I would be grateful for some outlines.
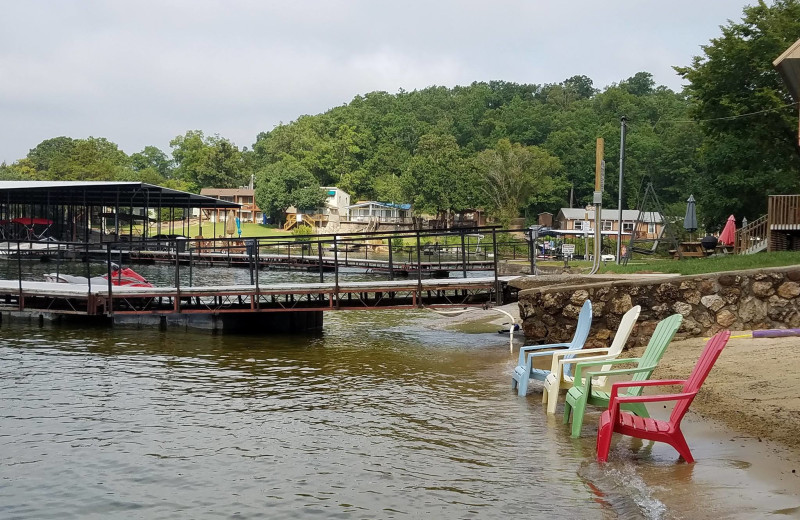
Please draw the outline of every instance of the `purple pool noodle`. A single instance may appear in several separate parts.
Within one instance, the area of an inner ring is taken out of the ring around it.
[[[751,333],[753,338],[760,338],[783,337],[800,336],[800,329],[796,328],[789,329],[777,329],[755,330]]]

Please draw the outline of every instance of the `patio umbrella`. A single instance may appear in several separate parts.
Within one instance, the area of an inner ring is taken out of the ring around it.
[[[719,244],[729,245],[734,245],[736,227],[734,215],[730,215],[720,235],[719,240]]]
[[[691,238],[691,234],[698,229],[696,211],[696,203],[692,194],[687,201],[686,213],[684,221],[684,227],[690,234],[690,240]]]
[[[236,227],[235,222],[234,212],[230,210],[226,219],[226,224],[225,231],[227,235],[231,237],[234,235]]]

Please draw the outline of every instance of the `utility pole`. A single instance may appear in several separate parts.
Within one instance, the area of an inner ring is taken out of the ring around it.
[[[602,195],[604,187],[605,175],[604,146],[604,139],[601,137],[596,140],[596,161],[595,184],[595,190],[593,196],[593,201],[595,208],[595,236],[593,266],[590,274],[594,274],[599,270],[601,261],[602,241],[601,226]]]
[[[620,120],[621,126],[620,151],[619,170],[618,204],[619,217],[618,224],[618,235],[616,249],[616,261],[617,265],[621,265],[621,249],[622,235],[623,213],[623,185],[624,171],[625,149],[626,127],[626,116],[623,115]]]

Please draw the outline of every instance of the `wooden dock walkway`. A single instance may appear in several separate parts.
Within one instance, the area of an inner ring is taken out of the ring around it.
[[[173,251],[132,251],[125,253],[131,262],[142,263],[159,263],[210,266],[222,265],[227,266],[247,266],[251,263],[259,268],[316,271],[322,266],[323,271],[332,271],[338,263],[339,268],[358,268],[375,272],[416,273],[418,268],[425,272],[492,271],[495,265],[493,259],[484,260],[468,259],[464,262],[451,259],[440,259],[417,262],[399,258],[392,261],[378,258],[365,258],[352,254],[341,253],[337,256],[327,254],[320,257],[310,254],[298,255],[271,253],[261,253],[256,257],[244,253],[222,252],[187,252],[177,253]],[[107,251],[92,251],[94,257],[105,259]],[[112,258],[119,258],[120,252],[112,251]]]
[[[368,309],[399,309],[403,308],[480,306],[496,299],[497,291],[508,292],[507,284],[513,277],[476,277],[464,278],[323,283],[216,286],[168,287],[151,287],[97,286],[28,281],[0,280],[0,311],[23,312],[30,314],[100,316],[134,314],[147,315],[296,312]]]

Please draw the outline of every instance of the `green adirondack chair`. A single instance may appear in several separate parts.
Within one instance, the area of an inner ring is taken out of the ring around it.
[[[644,352],[640,358],[634,358],[596,361],[576,364],[573,387],[568,391],[565,401],[564,424],[568,423],[572,414],[572,437],[580,437],[584,413],[587,405],[599,406],[607,409],[610,398],[609,392],[592,388],[592,377],[599,375],[607,376],[622,375],[631,375],[631,381],[644,381],[649,379],[672,339],[682,323],[682,318],[681,314],[675,314],[658,323]],[[646,407],[640,403],[625,404],[627,410],[641,417],[649,417]],[[635,362],[637,367],[607,370],[601,373],[596,372],[590,372],[591,368],[606,365],[631,364]],[[624,396],[637,396],[642,394],[643,387],[629,387]]]

